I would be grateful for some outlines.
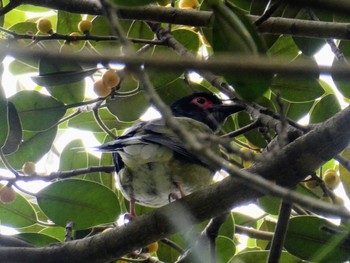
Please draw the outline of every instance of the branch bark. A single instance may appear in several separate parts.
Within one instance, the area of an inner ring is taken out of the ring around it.
[[[73,241],[42,248],[21,248],[21,253],[18,253],[18,248],[0,248],[0,258],[6,262],[31,262],[64,263],[83,262],[100,263],[116,259],[151,242],[158,240],[179,231],[186,232],[192,225],[220,214],[236,206],[248,203],[260,196],[265,192],[269,192],[269,189],[263,189],[259,192],[243,182],[238,182],[237,177],[233,175],[203,190],[194,193],[182,199],[165,206],[145,215],[138,217],[126,225],[111,231],[81,240]],[[266,159],[249,170],[255,174],[260,174],[265,177],[288,186],[294,185],[307,175],[310,170],[315,169],[344,149],[349,144],[350,136],[350,108],[347,108],[326,122],[295,141],[281,150],[277,156],[265,154]],[[344,212],[344,216],[350,217],[349,212]],[[325,204],[326,210],[333,205]],[[271,182],[271,189],[277,187]],[[180,218],[178,214],[189,215]]]

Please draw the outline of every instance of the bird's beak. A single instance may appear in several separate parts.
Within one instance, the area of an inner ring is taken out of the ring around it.
[[[245,109],[246,108],[242,105],[235,103],[231,103],[233,104],[224,104],[218,105],[215,107],[213,112],[215,116],[219,120],[223,120],[229,116],[233,114],[241,111]]]

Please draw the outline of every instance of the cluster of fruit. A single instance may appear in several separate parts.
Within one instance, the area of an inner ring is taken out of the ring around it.
[[[97,96],[98,95],[100,97],[105,97],[109,95],[114,87],[116,87],[120,82],[120,78],[116,72],[112,69],[109,69],[103,73],[102,78],[95,81],[94,84],[93,89]]]
[[[0,201],[3,203],[10,203],[14,201],[16,197],[16,192],[11,185],[5,185],[0,188]],[[28,176],[34,175],[36,172],[36,168],[35,163],[31,162],[25,162],[22,168],[23,173]]]
[[[45,18],[42,18],[37,21],[37,27],[38,31],[44,34],[50,34],[50,35],[54,34],[54,33],[51,21]],[[88,20],[83,20],[79,22],[78,27],[79,31],[84,34],[89,34],[92,28],[92,22]],[[69,35],[72,36],[80,36],[82,35],[78,32],[73,32]],[[72,44],[76,44],[77,43],[76,41],[72,41]]]

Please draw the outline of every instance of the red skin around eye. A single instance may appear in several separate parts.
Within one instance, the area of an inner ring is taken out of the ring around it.
[[[213,105],[212,101],[208,100],[207,98],[201,97],[197,97],[195,98],[190,102],[200,108],[206,109],[210,109],[213,108],[214,104]]]

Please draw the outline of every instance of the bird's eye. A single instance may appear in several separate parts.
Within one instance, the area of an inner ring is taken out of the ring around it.
[[[201,108],[202,108],[206,109],[211,108],[213,107],[213,103],[211,101],[204,97],[198,97],[194,98],[191,102],[195,105]]]
[[[196,97],[196,101],[198,104],[202,104],[202,105],[206,103],[207,101],[207,99],[202,97],[198,97],[197,99]]]

